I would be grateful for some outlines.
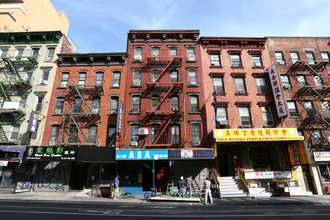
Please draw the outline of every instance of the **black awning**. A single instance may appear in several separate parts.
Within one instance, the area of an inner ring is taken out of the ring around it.
[[[115,162],[115,148],[113,147],[109,147],[101,146],[103,147],[87,146],[80,146],[82,147],[78,147],[78,152],[77,161],[82,162],[100,163],[104,163]]]

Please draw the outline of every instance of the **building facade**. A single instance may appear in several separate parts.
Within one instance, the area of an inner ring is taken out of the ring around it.
[[[310,164],[302,166],[303,174],[304,178],[308,179],[306,184],[312,192],[319,194],[329,194],[330,179],[329,176],[329,146],[330,113],[329,74],[329,55],[330,47],[328,38],[323,37],[270,37],[267,43],[267,46],[272,64],[277,65],[277,70],[281,79],[284,96],[287,106],[289,114],[283,121],[284,126],[291,127],[296,127],[305,138],[305,142],[308,147],[308,153],[310,160]]]

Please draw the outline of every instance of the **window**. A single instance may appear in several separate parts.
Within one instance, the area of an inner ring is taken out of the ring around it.
[[[13,125],[12,128],[12,130],[10,138],[12,140],[18,140],[19,135],[20,125]]]
[[[140,96],[133,96],[132,99],[132,107],[131,111],[134,112],[140,112]]]
[[[9,75],[8,81],[16,81],[16,74],[12,72],[10,72]]]
[[[114,72],[113,75],[112,87],[120,87],[120,79],[121,73],[119,72]]]
[[[307,116],[310,117],[314,116],[314,111],[313,106],[311,101],[304,101],[304,106],[306,110]]]
[[[1,53],[0,54],[1,56],[0,57],[6,57],[8,53],[8,49],[1,49],[0,51]]]
[[[240,57],[240,54],[231,54],[230,56],[231,58],[231,62],[233,67],[243,66],[242,65]]]
[[[95,85],[102,85],[103,83],[103,74],[104,76],[103,72],[96,72],[95,83]]]
[[[56,145],[57,143],[59,131],[59,126],[57,125],[52,125],[51,128],[49,141],[49,145]]]
[[[25,79],[27,83],[31,83],[33,74],[33,71],[27,71],[26,74]]]
[[[35,111],[42,111],[43,103],[44,99],[44,95],[39,95],[38,94],[37,99],[35,107]]]
[[[94,113],[99,113],[100,105],[100,97],[96,97],[95,98],[94,97],[92,101],[92,105],[91,112]]]
[[[172,98],[171,96],[170,103],[170,109],[175,111],[179,110],[179,97],[177,96],[173,96]]]
[[[177,52],[177,48],[175,47],[170,47],[169,50],[169,56],[172,57],[177,57],[178,56]]]
[[[318,164],[318,168],[319,166],[320,173],[322,177],[322,182],[330,182],[330,163],[326,163],[324,164]]]
[[[75,100],[75,102],[73,106],[73,113],[80,113],[81,111],[81,109],[82,101],[80,97],[76,97]]]
[[[55,51],[55,48],[48,48],[47,56],[46,59],[47,61],[51,61],[53,59]]]
[[[23,95],[20,97],[19,106],[21,110],[22,108],[22,112],[24,110],[26,106],[27,96],[28,95]]]
[[[306,82],[305,77],[304,75],[297,75],[297,79],[299,86],[299,88],[302,88],[306,86]]]
[[[16,48],[16,53],[15,54],[16,60],[20,60],[23,55],[24,49],[22,48],[18,48],[17,50]]]
[[[326,102],[321,102],[321,104],[324,115],[330,115],[330,107],[329,102],[325,101]]]
[[[159,134],[159,130],[160,126],[159,124],[151,124],[150,127],[150,144],[157,144],[155,143],[154,143]]]
[[[174,70],[170,72],[170,81],[173,82],[177,82],[178,80],[178,71]]]
[[[305,51],[306,57],[308,61],[309,64],[316,64],[315,61],[314,53],[311,51]]]
[[[159,76],[159,71],[157,70],[152,70],[151,73],[151,82],[155,82]]]
[[[197,80],[197,74],[196,70],[188,70],[188,81],[190,86],[196,86],[198,85]]]
[[[190,98],[190,112],[197,113],[199,112],[199,107],[198,96],[196,95],[191,95]]]
[[[118,102],[119,98],[117,97],[111,97],[110,100],[110,114],[117,114],[118,108]]]
[[[88,143],[96,143],[97,135],[97,126],[94,125],[89,127],[88,136]]]
[[[201,143],[201,125],[197,123],[192,123],[191,126],[191,134],[192,144],[193,146],[200,145]]]
[[[252,59],[253,67],[262,67],[262,63],[261,56],[260,54],[252,54],[251,57]]]
[[[156,108],[159,103],[159,96],[151,96],[151,110],[156,110]]]
[[[264,122],[264,125],[267,126],[273,126],[274,124],[271,108],[272,107],[261,107],[262,114]]]
[[[245,84],[244,79],[243,77],[238,77],[234,78],[234,79],[236,91],[237,94],[245,94],[246,92]]]
[[[297,62],[299,59],[298,52],[290,52],[291,59],[293,63],[293,64]]]
[[[258,91],[258,93],[268,93],[266,82],[266,79],[263,77],[259,77],[261,78],[256,78],[257,87]]]
[[[315,144],[317,145],[321,145],[322,143],[322,138],[320,130],[316,129],[312,129],[312,136]]]
[[[284,56],[283,58],[283,53],[281,52],[275,52],[275,54],[276,60],[278,65],[285,65]]]
[[[54,113],[57,114],[58,114],[62,113],[64,104],[64,98],[62,97],[61,97],[57,98],[57,99]]]
[[[39,54],[39,50],[41,49],[37,48],[32,48],[32,54],[33,58],[37,59]]]
[[[317,89],[322,89],[322,84],[323,86],[322,79],[320,76],[316,75],[314,75],[314,82],[316,87],[317,85]]]
[[[116,144],[116,126],[112,125],[110,125],[109,127],[108,125],[107,141],[107,146],[111,146]]]
[[[61,77],[60,86],[61,87],[67,87],[69,75],[69,73],[65,72],[63,72]]]
[[[190,61],[195,61],[195,47],[188,47],[186,48],[187,52],[187,60]]]
[[[154,60],[159,60],[160,54],[160,48],[158,47],[152,47],[152,56]]]
[[[131,85],[136,86],[141,86],[142,78],[142,71],[140,70],[134,70],[133,73],[133,84]]]
[[[132,124],[130,127],[130,141],[131,146],[135,146],[137,147],[138,145],[139,137],[138,133],[139,127],[140,126],[136,124]]]
[[[219,54],[210,54],[210,59],[212,67],[213,66],[220,66],[220,58]]]
[[[39,83],[44,84],[48,84],[49,75],[50,71],[48,70],[43,70],[42,79],[41,77],[41,82]]]
[[[250,115],[250,111],[249,107],[239,107],[239,111],[241,123],[241,126],[252,126],[251,118]]]
[[[321,54],[322,60],[327,61],[329,61],[329,53],[327,52],[321,52]]]
[[[143,53],[143,48],[141,47],[135,47],[134,50],[134,61],[142,61]]]
[[[78,129],[75,125],[71,125],[70,127],[68,141],[70,143],[77,143],[78,133]]]
[[[295,101],[287,101],[288,109],[291,117],[292,116],[298,116],[298,114],[296,106]]]
[[[223,78],[221,77],[214,77],[212,78],[213,82],[214,91],[217,93],[224,93]]]
[[[292,89],[290,82],[289,77],[288,75],[280,75],[284,90],[285,89]]]
[[[78,85],[81,86],[85,85],[86,77],[86,72],[81,72],[80,74],[79,72],[78,81]]]
[[[171,144],[180,144],[180,125],[172,125],[171,128]]]
[[[221,125],[228,125],[227,107],[225,106],[217,106],[217,117],[220,124]]]

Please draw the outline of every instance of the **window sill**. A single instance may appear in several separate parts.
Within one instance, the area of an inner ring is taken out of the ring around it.
[[[194,85],[188,84],[187,87],[199,87],[199,85],[198,84]]]
[[[209,68],[212,69],[222,69],[224,67],[222,66],[211,65]]]
[[[143,61],[141,60],[133,60],[132,63],[143,63]]]
[[[132,88],[142,88],[142,85],[136,85],[132,84],[131,87]]]
[[[275,125],[264,125],[263,128],[275,128]]]
[[[244,66],[231,66],[232,69],[244,69]]]
[[[60,116],[64,113],[53,113],[52,116]]]
[[[250,94],[246,93],[235,93],[236,96],[248,96]]]
[[[255,95],[260,96],[265,96],[269,94],[267,93],[258,93]]]
[[[44,60],[44,62],[53,62],[53,60],[51,59],[49,60]]]
[[[130,115],[141,115],[141,112],[129,112]]]
[[[254,66],[251,68],[256,69],[264,69],[266,67],[262,66]]]
[[[56,88],[59,89],[67,89],[69,87],[65,86],[67,87],[60,86]]]
[[[252,125],[242,125],[238,126],[238,128],[254,128],[254,126]]]
[[[298,116],[291,116],[290,114],[290,118],[293,119],[300,119],[302,117]]]
[[[197,63],[197,60],[186,60],[186,63]]]
[[[115,117],[117,114],[117,112],[111,112],[107,114],[109,115],[108,116],[114,115]]]
[[[110,89],[119,89],[121,87],[119,86],[111,86]]]

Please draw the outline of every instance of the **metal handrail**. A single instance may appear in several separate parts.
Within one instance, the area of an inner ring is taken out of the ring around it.
[[[240,167],[238,167],[237,172],[238,170],[238,175],[242,182],[244,186],[248,193],[249,196],[250,194],[248,184],[248,182],[245,178],[243,172],[240,171]]]

